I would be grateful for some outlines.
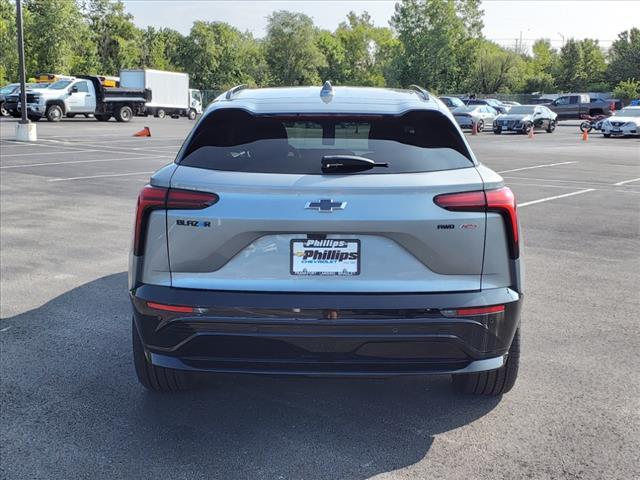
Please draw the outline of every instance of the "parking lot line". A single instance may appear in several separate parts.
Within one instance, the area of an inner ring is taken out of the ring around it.
[[[536,204],[553,200],[568,197],[595,191],[596,189],[590,188],[592,189],[586,189],[560,195],[548,197],[540,199],[522,203],[517,205],[518,208],[521,208],[527,206]]]
[[[506,170],[502,171],[498,171],[499,174],[519,171],[532,169],[536,169],[540,168],[557,166],[561,165],[574,164],[579,162],[577,161],[568,161],[566,162],[562,162],[550,164],[546,164],[526,167],[519,168]]]
[[[536,183],[524,182],[511,182],[511,181],[507,183],[507,186],[516,185],[525,186],[529,186],[547,188],[566,189],[572,187],[565,185],[557,185]],[[633,194],[640,195],[640,191],[636,190],[629,190],[606,188],[593,188],[594,191],[608,192],[619,193],[629,193]]]
[[[619,182],[618,182],[613,185],[618,186],[634,182],[636,182],[640,181],[640,178],[636,178],[634,179],[627,180]]]
[[[117,177],[137,175],[143,175],[141,174],[149,175],[155,172],[153,171],[147,171],[143,172],[136,172],[117,174],[105,174],[89,176],[72,177],[64,178],[58,178],[48,179],[49,182],[55,182],[68,181],[88,179],[102,178],[111,177]]]
[[[504,179],[524,180],[528,180],[544,182],[565,184],[567,183],[571,184],[590,185],[594,185],[611,186],[612,184],[604,182],[596,181],[587,181],[571,180],[548,178],[531,177],[519,176],[505,176]]]
[[[68,151],[55,151],[53,152],[39,152],[35,153],[31,152],[29,153],[7,154],[1,154],[1,158],[11,157],[24,156],[31,156],[38,155],[36,156],[47,155],[57,154],[72,153]],[[100,151],[94,149],[90,150],[87,149],[83,150],[73,150],[73,153],[78,153],[95,152]]]
[[[80,160],[56,162],[51,162],[28,164],[24,164],[4,166],[0,166],[0,169],[9,169],[24,168],[59,165],[74,164],[93,163],[108,162],[125,161],[140,160],[162,158],[174,158],[173,156],[159,155],[146,155],[148,156],[125,157],[124,158],[120,157],[116,158],[100,159]]]

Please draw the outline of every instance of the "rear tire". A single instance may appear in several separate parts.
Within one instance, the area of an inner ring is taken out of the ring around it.
[[[549,123],[549,125],[546,130],[548,134],[549,133],[553,133],[556,127],[556,123],[557,122],[553,121]]]
[[[166,114],[164,110],[162,109],[158,109],[155,114],[155,117],[162,119],[165,118]]]
[[[155,366],[149,363],[146,357],[143,346],[136,327],[135,322],[132,318],[132,331],[133,353],[134,364],[137,377],[140,383],[146,388],[154,392],[164,393],[179,392],[191,389],[196,386],[195,377],[194,373],[160,367]]]
[[[483,120],[479,120],[477,123],[476,128],[476,133],[481,133],[484,129],[484,122]]]
[[[453,375],[453,386],[455,390],[461,393],[480,395],[497,396],[504,394],[510,391],[516,382],[519,366],[520,354],[520,331],[519,327],[515,334],[504,365],[498,369],[483,372]]]
[[[132,119],[133,113],[132,109],[128,106],[125,105],[120,107],[117,111],[115,115],[116,120],[119,122],[128,122]]]

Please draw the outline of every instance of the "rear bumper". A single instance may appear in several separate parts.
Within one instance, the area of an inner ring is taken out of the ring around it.
[[[520,320],[521,295],[507,288],[470,292],[439,294],[325,294],[228,292],[181,289],[144,285],[131,292],[135,322],[150,362],[158,366],[185,370],[218,372],[355,376],[460,373],[495,369],[501,367]],[[497,314],[455,317],[445,310],[505,304],[505,311]],[[150,308],[146,302],[197,307],[194,313],[168,312]]]

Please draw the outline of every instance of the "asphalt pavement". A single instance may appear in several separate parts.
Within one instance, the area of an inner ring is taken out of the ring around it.
[[[77,118],[56,124],[39,122],[37,144],[14,142],[15,119],[0,119],[0,317],[0,476],[4,479],[370,479],[640,479],[640,290],[640,139],[606,139],[595,133],[584,143],[576,123],[563,124],[553,134],[539,133],[532,139],[522,135],[485,133],[468,137],[479,160],[501,173],[518,198],[525,247],[526,277],[522,332],[523,349],[519,379],[513,390],[502,398],[479,398],[452,394],[448,377],[370,379],[356,380],[230,376],[213,377],[204,390],[175,395],[149,394],[136,381],[132,364],[126,269],[136,195],[153,171],[172,160],[193,123],[187,120],[136,118],[128,125]],[[133,138],[132,134],[148,124],[152,138]]]

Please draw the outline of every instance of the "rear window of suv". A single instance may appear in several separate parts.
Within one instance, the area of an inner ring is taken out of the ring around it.
[[[447,117],[436,111],[411,111],[399,116],[381,115],[329,115],[325,114],[265,115],[253,115],[241,109],[230,108],[213,111],[198,124],[179,161],[181,165],[215,170],[262,173],[293,174],[322,174],[321,163],[325,155],[354,155],[389,164],[387,168],[366,170],[366,174],[413,173],[473,167],[470,154],[457,129]]]

